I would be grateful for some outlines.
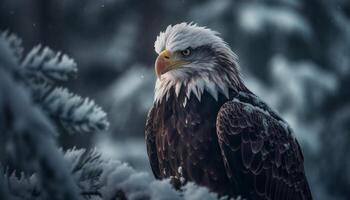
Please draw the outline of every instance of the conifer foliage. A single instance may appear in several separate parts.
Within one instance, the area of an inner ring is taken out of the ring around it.
[[[55,143],[56,128],[48,116],[53,116],[63,121],[62,113],[69,111],[62,109],[54,109],[54,105],[63,107],[64,102],[59,102],[47,101],[48,96],[55,94],[64,100],[64,96],[56,91],[53,84],[42,78],[53,74],[57,77],[61,77],[68,73],[63,70],[57,73],[51,73],[52,70],[45,71],[48,67],[39,68],[39,64],[49,63],[48,66],[59,63],[59,66],[63,65],[54,54],[46,56],[45,62],[34,62],[30,65],[26,58],[22,64],[22,52],[21,41],[14,35],[5,32],[0,34],[0,120],[1,162],[4,175],[0,179],[0,184],[1,188],[0,193],[1,199],[33,199],[23,195],[25,190],[29,190],[27,194],[33,197],[38,196],[42,199],[82,199],[77,186],[69,171],[65,166],[65,162]],[[14,169],[18,168],[23,170],[22,178],[16,179],[16,173],[10,176],[11,171],[4,171],[8,163],[12,164]],[[96,125],[91,121],[79,124],[72,114],[66,114],[69,118],[73,127],[82,126],[92,127],[91,124]],[[27,58],[31,57],[36,60],[40,60],[41,54],[33,55],[29,54]],[[78,106],[71,105],[71,113],[77,112]],[[100,130],[107,128],[106,114],[103,114],[105,127]],[[36,67],[39,75],[34,75],[33,69]],[[10,180],[17,180],[18,184],[11,184]],[[30,180],[38,184],[25,184]],[[26,176],[35,173],[32,179]],[[67,59],[61,59],[68,65]],[[95,109],[102,112],[98,107]],[[75,64],[70,67],[76,67]]]

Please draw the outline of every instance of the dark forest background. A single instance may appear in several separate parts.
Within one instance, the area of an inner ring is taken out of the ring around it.
[[[218,31],[239,56],[244,79],[248,87],[275,109],[290,123],[302,146],[305,158],[305,166],[313,194],[315,199],[350,199],[350,25],[350,1],[344,0],[208,0],[181,0],[169,1],[157,0],[151,1],[135,0],[0,0],[0,30],[8,30],[15,33],[23,40],[24,52],[28,52],[35,45],[42,44],[55,50],[64,52],[72,57],[78,65],[79,72],[76,79],[62,84],[77,93],[93,98],[107,112],[110,124],[108,134],[61,134],[58,139],[60,144],[66,149],[74,147],[97,147],[105,156],[127,162],[137,170],[150,171],[143,139],[146,114],[152,103],[155,78],[153,64],[156,57],[153,46],[156,36],[170,24],[184,22],[194,22]]]

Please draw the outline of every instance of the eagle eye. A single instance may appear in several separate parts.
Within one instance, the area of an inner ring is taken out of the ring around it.
[[[185,57],[187,57],[191,54],[191,50],[192,49],[188,48],[182,51],[181,50],[181,54]]]

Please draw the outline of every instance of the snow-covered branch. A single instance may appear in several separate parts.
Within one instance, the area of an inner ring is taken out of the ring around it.
[[[127,199],[131,200],[142,199],[150,199],[160,200],[164,199],[179,200],[207,200],[228,199],[225,197],[218,197],[218,195],[210,192],[207,188],[198,186],[191,182],[182,187],[180,191],[174,189],[168,180],[154,180],[149,173],[142,172],[138,172],[128,165],[115,160],[109,160],[103,159],[99,153],[95,150],[88,151],[83,149],[72,149],[65,153],[64,158],[67,163],[76,183],[79,187],[80,193],[85,199],[92,199],[96,200],[105,199]],[[9,189],[11,187],[11,193],[19,197],[27,199],[42,199],[42,189],[35,174],[27,178],[23,177],[19,178],[12,176],[6,177]]]
[[[1,139],[3,144],[2,149],[10,160],[18,166],[28,172],[36,172],[39,178],[40,186],[44,189],[42,195],[54,199],[80,199],[75,183],[71,177],[69,172],[65,167],[65,163],[60,152],[55,145],[54,136],[56,131],[53,126],[42,111],[31,102],[30,96],[25,87],[15,82],[9,73],[1,68],[2,64],[0,59],[0,99],[1,105],[0,121]]]
[[[75,77],[77,72],[77,66],[74,60],[70,58],[66,55],[59,52],[57,53],[53,52],[50,48],[46,47],[42,47],[40,44],[31,50],[27,55],[23,61],[21,65],[25,70],[28,76],[33,76],[39,79],[41,78],[49,80],[57,80],[66,81],[71,78]]]

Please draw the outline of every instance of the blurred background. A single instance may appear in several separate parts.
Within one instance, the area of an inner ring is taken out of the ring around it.
[[[0,0],[0,29],[16,33],[22,40],[26,52],[39,43],[68,54],[78,63],[79,71],[77,78],[65,85],[76,93],[93,98],[108,113],[111,126],[108,133],[96,135],[77,135],[62,134],[59,139],[61,145],[66,149],[74,147],[95,147],[101,150],[105,156],[125,161],[138,170],[150,171],[144,141],[144,126],[147,112],[152,104],[155,79],[153,64],[156,57],[153,46],[156,36],[170,24],[184,22],[194,22],[218,31],[239,56],[244,80],[248,87],[282,115],[291,125],[302,146],[304,152],[306,173],[315,199],[350,199],[350,34],[350,0],[214,0],[179,0],[171,1],[155,0],[151,2],[141,0]]]

